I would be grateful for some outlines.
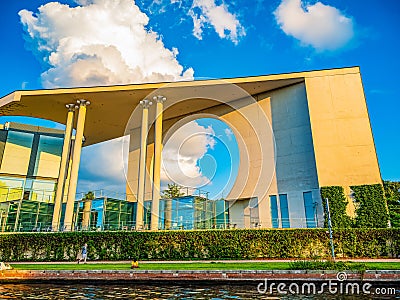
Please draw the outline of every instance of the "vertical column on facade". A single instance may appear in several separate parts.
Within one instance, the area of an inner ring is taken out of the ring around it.
[[[68,109],[66,125],[63,146],[61,158],[59,174],[57,184],[57,188],[55,198],[53,215],[52,224],[52,231],[58,231],[60,226],[61,205],[62,205],[64,191],[66,178],[66,175],[68,171],[71,141],[73,124],[73,121],[75,106],[74,104],[67,104],[66,107]]]
[[[84,230],[89,230],[90,222],[90,215],[92,203],[92,200],[88,199],[84,201],[83,208],[82,228]]]
[[[151,230],[158,230],[159,212],[160,186],[161,159],[162,151],[162,132],[163,110],[163,104],[166,100],[166,98],[162,96],[156,96],[152,98],[157,102],[156,107],[155,135],[154,147],[153,178],[152,201]]]
[[[140,155],[138,175],[137,205],[136,216],[136,229],[143,229],[144,205],[145,182],[146,168],[146,159],[147,145],[148,123],[148,109],[152,102],[146,99],[139,102],[141,103],[143,109],[142,116],[141,132],[140,147]]]
[[[77,100],[77,104],[76,108],[79,108],[78,115],[76,133],[75,137],[75,141],[72,158],[72,163],[70,177],[68,192],[66,208],[64,220],[65,231],[69,231],[73,230],[73,221],[74,205],[75,201],[78,176],[79,167],[81,154],[86,113],[87,106],[91,103],[85,100]]]

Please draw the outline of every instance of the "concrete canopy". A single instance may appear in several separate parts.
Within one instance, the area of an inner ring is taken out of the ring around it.
[[[308,77],[315,77],[338,74],[360,73],[358,67],[336,69],[262,76],[214,80],[207,80],[184,82],[136,84],[99,87],[89,87],[34,90],[19,90],[0,98],[0,116],[24,116],[45,119],[64,124],[66,120],[66,104],[73,103],[79,99],[89,100],[91,104],[88,109],[84,134],[86,146],[116,138],[124,135],[126,125],[132,113],[141,100],[145,99],[150,94],[161,88],[164,95],[171,98],[188,89],[215,89],[215,93],[222,93],[221,84],[234,84],[253,96],[304,81]],[[202,101],[194,101],[179,103],[164,113],[164,121],[184,114],[192,114],[216,105],[215,101],[204,99],[194,99]],[[233,101],[239,98],[233,94],[228,97]],[[137,120],[137,127],[140,127],[140,120]]]

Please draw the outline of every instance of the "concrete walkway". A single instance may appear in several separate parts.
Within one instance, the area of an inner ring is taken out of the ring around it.
[[[262,263],[285,262],[289,262],[303,259],[260,259],[258,260],[201,260],[179,261],[151,260],[140,260],[140,264],[153,263],[165,264],[182,263]],[[400,263],[400,259],[386,258],[378,258],[376,259],[367,258],[363,259],[336,259],[336,261],[366,262],[373,262]],[[76,261],[61,261],[59,262],[13,262],[10,264],[76,264]],[[132,261],[92,261],[88,260],[87,263],[94,264],[130,264]]]

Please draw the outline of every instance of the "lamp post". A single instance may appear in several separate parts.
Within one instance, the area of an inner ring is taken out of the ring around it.
[[[331,251],[333,260],[335,261],[335,255],[333,239],[332,227],[331,222],[331,218],[329,206],[329,202],[328,198],[325,198],[326,203],[326,207],[328,220],[328,228],[330,237]]]
[[[318,203],[316,202],[313,203],[314,212],[314,216],[315,228],[319,227],[318,226]]]
[[[3,221],[5,215],[5,211],[3,210],[1,210],[0,213],[0,224],[1,232],[5,231],[4,230],[4,226]]]

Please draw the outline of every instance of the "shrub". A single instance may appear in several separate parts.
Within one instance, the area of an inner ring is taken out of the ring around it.
[[[341,261],[336,262],[331,260],[321,261],[323,260],[298,260],[289,263],[289,269],[294,270],[326,270],[349,271],[354,271],[365,272],[366,268],[366,263],[347,262]]]
[[[92,260],[129,260],[135,258],[142,260],[159,260],[238,259],[277,258],[308,258],[313,257],[330,258],[329,236],[325,229],[287,229],[283,230],[265,229],[235,229],[231,230],[164,231],[156,232],[128,232],[124,231],[94,232],[33,233],[0,234],[0,261],[74,261],[84,242],[88,243],[88,257]],[[335,229],[333,238],[337,257],[396,257],[400,255],[400,229],[349,229]]]

